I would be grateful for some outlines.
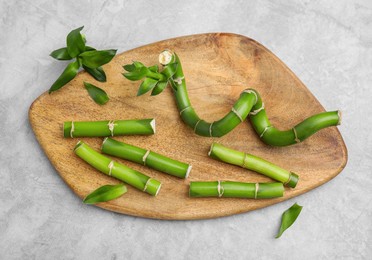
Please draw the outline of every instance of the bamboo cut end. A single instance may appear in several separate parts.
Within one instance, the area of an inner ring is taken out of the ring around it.
[[[108,138],[109,137],[105,137],[103,140],[102,144],[101,145],[101,152],[103,149],[104,145]]]
[[[168,65],[172,60],[173,56],[173,53],[169,50],[165,50],[159,54],[159,63],[163,65],[164,66]]]
[[[185,179],[188,178],[189,175],[191,171],[192,167],[192,165],[189,165],[185,176]]]
[[[215,143],[213,143],[210,148],[209,153],[208,151],[208,156],[211,156],[213,149]]]
[[[338,117],[339,119],[337,125],[341,125],[342,119],[342,113],[339,109],[338,111]]]
[[[150,121],[150,127],[151,125],[154,135],[156,132],[156,123],[155,119],[152,119],[151,123]]]
[[[74,152],[84,144],[84,142],[80,140],[79,140],[75,146],[74,148]]]

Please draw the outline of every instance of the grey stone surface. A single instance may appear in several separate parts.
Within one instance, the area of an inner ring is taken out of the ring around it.
[[[0,183],[0,259],[7,259],[340,259],[370,259],[372,252],[372,135],[370,130],[372,110],[371,102],[372,72],[372,1],[266,1],[138,1],[50,1],[44,0],[10,1],[0,0],[0,148],[1,152]],[[86,26],[85,33],[97,48],[119,48],[119,52],[159,40],[184,35],[207,32],[232,32],[242,34],[261,42],[286,63],[314,94],[327,110],[342,109],[344,116],[340,129],[349,150],[349,162],[344,171],[330,182],[300,197],[261,210],[219,219],[195,221],[158,221],[116,214],[91,206],[85,206],[67,187],[49,162],[36,141],[28,121],[28,109],[32,101],[48,88],[64,67],[64,62],[56,62],[48,56],[50,52],[64,44],[66,33],[82,24]],[[296,201],[305,207],[295,224],[278,240],[274,239],[282,212]]]

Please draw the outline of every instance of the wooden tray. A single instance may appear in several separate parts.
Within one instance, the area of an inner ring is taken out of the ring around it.
[[[136,97],[139,82],[131,82],[122,76],[122,65],[130,63],[134,60],[142,61],[149,66],[157,63],[159,53],[166,48],[176,51],[182,62],[192,104],[201,117],[208,121],[217,120],[229,111],[243,89],[251,87],[259,91],[265,103],[268,115],[273,124],[282,129],[290,128],[308,116],[324,111],[323,107],[296,76],[272,53],[256,41],[240,35],[224,33],[213,33],[181,37],[167,40],[140,47],[117,55],[112,62],[104,66],[109,81],[103,84],[95,81],[86,72],[82,72],[72,81],[60,90],[50,95],[46,92],[33,102],[29,111],[29,117],[34,133],[49,159],[68,186],[81,198],[102,185],[118,183],[118,181],[98,172],[74,155],[73,148],[79,139],[65,139],[62,135],[62,125],[64,121],[155,118],[157,131],[154,136],[131,136],[114,138],[193,164],[189,179],[183,180],[157,172],[146,167],[118,159],[129,166],[161,181],[162,189],[157,197],[152,197],[129,186],[127,194],[119,199],[97,205],[105,209],[130,215],[161,219],[198,219],[211,218],[241,213],[260,208],[280,202],[314,189],[335,177],[345,167],[347,160],[347,150],[340,134],[336,127],[324,129],[300,144],[281,148],[267,146],[261,142],[248,122],[244,122],[226,136],[219,138],[210,138],[197,136],[181,121],[170,87],[156,97],[144,96]],[[210,159],[207,155],[210,145],[214,140],[232,148],[260,156],[300,175],[300,181],[295,189],[286,189],[284,198],[264,200],[217,198],[188,198],[189,181],[229,180],[251,182],[269,182],[273,180],[253,172]],[[111,99],[107,104],[101,107],[90,99],[83,85],[83,81],[94,83],[107,91]],[[83,138],[84,141],[96,149],[100,148],[102,138]]]

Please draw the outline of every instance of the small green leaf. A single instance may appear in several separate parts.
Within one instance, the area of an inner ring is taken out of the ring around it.
[[[141,68],[146,66],[142,63],[137,61],[133,61],[133,65],[137,68]]]
[[[158,82],[152,91],[151,96],[154,96],[160,94],[166,87],[168,83],[169,82]]]
[[[144,94],[151,90],[153,88],[154,88],[158,81],[154,79],[150,78],[146,78],[141,84],[139,89],[137,93],[137,96],[143,95]]]
[[[82,60],[83,65],[90,68],[96,68],[101,66],[111,61],[112,59],[115,55],[117,50],[110,49],[110,50],[91,51],[87,51],[80,54],[79,56]]]
[[[96,50],[96,49],[90,46],[85,46],[85,51],[91,51]]]
[[[142,68],[137,68],[134,70],[127,73],[123,73],[124,77],[125,77],[130,80],[134,81],[139,80],[145,77],[148,71],[149,70],[145,67],[140,67]]]
[[[53,84],[49,90],[49,94],[59,89],[69,82],[70,81],[76,76],[78,71],[80,67],[80,65],[78,61],[76,61],[71,63],[65,68],[65,69],[59,77]]]
[[[83,26],[71,31],[67,36],[66,42],[67,44],[67,49],[70,56],[70,57],[74,58],[80,54],[81,53],[85,51],[85,43],[83,38],[80,32],[83,28],[85,26]]]
[[[171,63],[164,67],[164,68],[161,73],[162,74],[168,79],[174,75],[176,71],[177,67],[178,64],[176,63]]]
[[[135,70],[137,68],[133,65],[135,64],[126,64],[128,65],[124,65],[123,67],[126,71],[130,72]]]
[[[50,55],[52,57],[58,60],[71,60],[72,58],[69,54],[66,47],[62,48],[61,48],[53,51]]]
[[[284,231],[290,227],[296,220],[300,213],[302,209],[302,206],[301,206],[296,203],[293,205],[282,214],[281,224],[279,232],[276,237],[277,238],[278,238],[282,235]]]
[[[84,70],[86,71],[98,81],[102,82],[106,82],[106,75],[102,67],[99,67],[94,69],[87,67],[83,65]]]
[[[153,65],[155,66],[148,67],[149,70],[153,72],[158,73],[159,69],[158,65]]]
[[[120,184],[118,185],[105,185],[100,187],[88,195],[84,198],[83,203],[88,204],[95,204],[101,202],[106,202],[117,198],[121,196],[127,192],[127,188],[124,184]]]
[[[98,104],[103,105],[109,101],[109,98],[106,92],[100,88],[97,87],[92,84],[85,82],[84,81],[84,85],[88,92],[91,98]]]

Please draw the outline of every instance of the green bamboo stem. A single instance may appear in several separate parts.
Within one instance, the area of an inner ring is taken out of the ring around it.
[[[191,197],[219,197],[240,198],[263,199],[274,198],[283,196],[284,188],[282,183],[246,183],[242,182],[222,181],[214,181],[210,182],[190,182],[189,195]]]
[[[73,122],[75,121],[64,122],[63,129],[64,137],[68,138],[81,137],[102,137],[124,135],[150,135],[155,133],[155,119],[143,119],[139,120],[116,120],[94,121],[87,121]]]
[[[204,121],[198,116],[189,99],[186,86],[186,82],[179,57],[176,54],[166,50],[159,55],[159,61],[162,65],[167,66],[176,63],[177,65],[176,69],[168,81],[172,87],[176,102],[181,118],[187,125],[193,129],[195,133],[202,136],[215,137],[220,137],[230,132],[239,124],[249,117],[256,132],[265,144],[276,146],[285,146],[298,143],[320,130],[324,128],[340,124],[341,120],[341,115],[340,111],[325,112],[309,117],[289,130],[281,131],[271,125],[266,114],[265,108],[260,96],[256,90],[252,89],[247,89],[242,92],[239,98],[232,107],[231,111],[219,120],[211,123]],[[161,73],[148,72],[146,77],[159,80]],[[153,74],[159,74],[156,78]]]
[[[101,149],[103,153],[107,154],[131,161],[140,164],[145,165],[153,169],[175,176],[181,178],[187,178],[191,170],[191,165],[181,162],[172,159],[154,152],[121,142],[115,140],[111,138],[105,138],[102,144]]]
[[[75,147],[74,152],[78,156],[96,169],[105,174],[120,180],[138,189],[151,195],[156,196],[160,190],[161,184],[159,181],[152,178],[132,169],[109,158],[101,154],[93,149],[83,142],[79,141]]]
[[[278,181],[291,188],[295,188],[297,184],[299,179],[298,175],[292,172],[286,170],[276,165],[261,158],[256,156],[231,149],[217,143],[213,143],[210,150],[208,154],[210,157],[224,162],[242,167],[259,173]]]

